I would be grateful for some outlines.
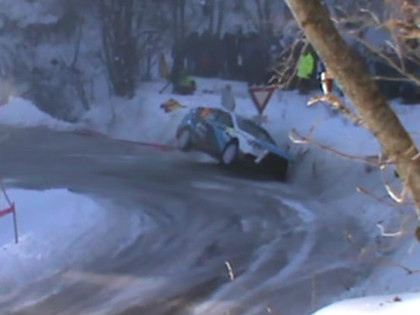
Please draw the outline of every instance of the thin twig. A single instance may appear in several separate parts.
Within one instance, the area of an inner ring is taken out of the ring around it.
[[[330,105],[331,108],[340,112],[346,117],[351,120],[356,126],[364,124],[362,118],[358,115],[350,111],[339,98],[331,94],[324,94],[317,96],[313,97],[309,100],[307,105],[310,106],[321,101],[323,101]]]
[[[404,234],[402,230],[400,230],[396,232],[390,233],[391,232],[386,232],[384,227],[381,224],[377,223],[377,227],[379,228],[381,235],[381,236],[386,237],[395,237],[402,236]]]
[[[289,137],[294,143],[301,144],[311,144],[316,146],[320,148],[331,152],[337,155],[347,159],[354,160],[367,163],[376,166],[380,166],[380,161],[379,157],[375,156],[358,156],[345,153],[342,152],[330,147],[330,146],[320,143],[310,138],[305,137],[301,135],[293,128],[289,133]]]
[[[383,184],[388,194],[393,200],[399,204],[403,203],[405,199],[408,189],[407,184],[408,186],[408,182],[407,180],[409,176],[407,176],[405,182],[404,180],[403,188],[400,194],[396,193],[387,180],[386,180],[384,172],[386,167],[387,166],[383,165],[380,167],[381,173],[381,178],[383,182]]]
[[[356,186],[356,191],[365,195],[377,201],[377,202],[384,203],[382,204],[392,207],[394,207],[398,205],[394,202],[386,200],[384,200],[384,197],[380,197],[375,195],[367,190],[366,188],[360,186]],[[410,206],[414,204],[412,203],[407,201],[399,205],[406,205]],[[389,197],[388,193],[385,197]]]
[[[232,281],[236,280],[235,279],[234,272],[233,274],[233,269],[229,261],[225,261],[225,265],[228,271],[229,279]]]

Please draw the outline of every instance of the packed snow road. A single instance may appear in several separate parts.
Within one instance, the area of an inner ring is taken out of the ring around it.
[[[311,197],[292,190],[290,186],[266,179],[222,170],[214,163],[194,161],[187,155],[120,142],[101,137],[89,137],[67,132],[55,132],[40,128],[20,129],[1,127],[0,132],[0,172],[9,186],[42,190],[54,188],[64,188],[101,200],[107,220],[77,239],[67,249],[68,261],[62,263],[62,267],[49,270],[41,277],[29,280],[22,286],[0,292],[0,313],[13,315],[98,314],[274,314],[303,315],[328,302],[334,294],[351,286],[366,271],[350,258],[357,252],[342,236],[344,230],[361,236],[356,241],[362,244],[364,240],[356,223],[344,217],[331,216]]]

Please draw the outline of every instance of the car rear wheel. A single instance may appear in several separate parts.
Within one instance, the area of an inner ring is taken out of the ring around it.
[[[191,135],[191,131],[190,130],[185,128],[181,130],[177,137],[177,140],[178,148],[183,151],[189,151],[192,147]]]
[[[220,159],[220,163],[223,165],[228,166],[233,164],[237,161],[238,153],[238,142],[235,140],[231,140],[233,141],[228,142],[222,152]]]

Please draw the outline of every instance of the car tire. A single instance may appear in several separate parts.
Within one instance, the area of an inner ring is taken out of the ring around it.
[[[177,144],[179,149],[183,151],[188,151],[192,149],[192,145],[191,132],[188,128],[184,128],[178,133],[177,138]]]
[[[229,166],[235,164],[237,161],[239,149],[237,140],[232,140],[227,143],[222,151],[220,158],[220,164],[224,165],[225,166]]]

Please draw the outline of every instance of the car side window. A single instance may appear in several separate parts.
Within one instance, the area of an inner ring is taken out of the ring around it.
[[[208,117],[208,116],[211,112],[212,111],[208,108],[203,107],[199,108],[198,108],[197,112],[198,116],[204,117]]]
[[[221,111],[219,111],[217,116],[216,119],[220,124],[227,126],[231,128],[233,127],[233,122],[231,117],[228,113]]]
[[[199,117],[201,117],[207,119],[213,120],[217,120],[218,112],[219,111],[209,108],[200,108],[199,112],[198,110]]]

